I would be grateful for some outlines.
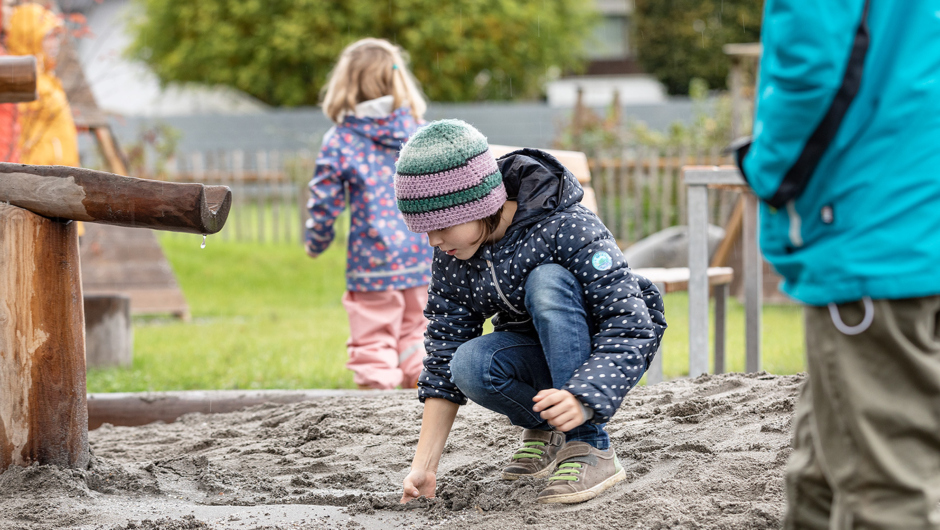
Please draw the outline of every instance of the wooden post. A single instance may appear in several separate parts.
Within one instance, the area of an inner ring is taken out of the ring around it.
[[[83,298],[76,221],[209,234],[219,232],[227,217],[232,195],[228,187],[161,182],[127,177],[79,168],[0,163],[0,472],[12,465],[49,464],[82,469],[89,462]]]
[[[14,103],[32,101],[37,98],[37,69],[35,57],[30,56],[6,56],[0,57],[0,103]]]
[[[714,356],[714,373],[724,373],[726,370],[726,357],[725,353],[726,335],[726,323],[727,301],[729,290],[730,282],[714,286],[715,306]]]
[[[11,465],[49,464],[74,468],[86,468],[89,458],[85,372],[83,309],[76,223],[50,220],[21,208],[0,202],[0,473]]]
[[[708,254],[707,241],[707,228],[708,188],[703,184],[689,184],[687,193],[688,197],[688,213],[690,222],[688,229],[690,278],[689,279],[689,357],[689,376],[694,377],[708,373],[709,357],[708,352],[709,316],[708,299],[709,287],[707,275]]]
[[[119,294],[84,295],[85,337],[85,358],[88,367],[130,366],[132,362],[133,340],[133,331],[131,319],[131,301],[130,296]]]
[[[746,318],[746,348],[745,371],[750,372],[762,371],[761,352],[762,314],[763,262],[759,246],[759,201],[752,193],[745,193],[745,202],[743,216],[743,239],[742,243],[743,251]]]

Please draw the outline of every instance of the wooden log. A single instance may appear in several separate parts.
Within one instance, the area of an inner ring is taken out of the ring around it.
[[[314,390],[258,390],[176,391],[166,392],[89,394],[88,399],[88,429],[93,430],[106,423],[116,426],[139,426],[159,421],[170,423],[175,421],[184,414],[195,413],[211,414],[231,412],[266,403],[287,404],[333,397],[343,397],[357,399],[362,396],[396,395],[410,391],[400,390],[374,391],[320,389]]]
[[[85,372],[83,314],[77,232],[75,223],[50,220],[18,207],[0,202],[0,473],[11,465],[49,464],[83,469],[89,461]]]
[[[0,56],[0,103],[13,103],[33,101],[37,99],[37,65],[35,57],[30,56]]]
[[[46,217],[133,227],[203,234],[213,234],[219,231],[225,223],[231,204],[231,190],[225,186],[205,186],[201,184],[164,182],[121,176],[100,171],[60,166],[41,166],[0,163],[0,201],[7,202]]]
[[[131,317],[131,300],[128,295],[116,294],[106,294],[84,295],[83,301],[85,320],[85,355],[87,367],[101,367],[128,366],[132,364],[133,339]]]

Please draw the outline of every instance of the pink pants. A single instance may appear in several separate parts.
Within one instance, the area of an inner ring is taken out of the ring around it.
[[[364,292],[347,291],[344,295],[342,301],[348,315],[350,327],[350,338],[347,342],[349,358],[346,367],[354,371],[354,381],[357,385],[380,389],[392,389],[399,385],[404,388],[415,388],[423,366],[424,350],[424,334],[428,323],[423,313],[428,298],[427,285],[403,290]]]

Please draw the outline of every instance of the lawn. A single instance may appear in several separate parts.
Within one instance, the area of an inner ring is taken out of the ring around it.
[[[134,317],[134,358],[132,367],[88,370],[88,392],[127,392],[202,389],[265,389],[354,388],[351,373],[345,367],[348,324],[340,300],[344,287],[344,242],[338,241],[316,261],[307,257],[298,243],[262,243],[227,241],[210,235],[205,249],[200,249],[201,236],[162,233],[158,236],[189,304],[192,316],[188,323],[167,317]],[[791,374],[804,370],[802,311],[798,306],[765,306],[763,313],[763,369],[775,374]],[[664,338],[664,371],[667,379],[688,374],[687,296],[681,292],[666,296],[667,319],[670,326]],[[729,302],[727,357],[728,370],[744,370],[744,308],[735,300]]]

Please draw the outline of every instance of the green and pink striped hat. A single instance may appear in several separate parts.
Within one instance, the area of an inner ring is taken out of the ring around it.
[[[396,165],[395,190],[398,206],[410,231],[420,233],[442,229],[487,217],[496,213],[508,197],[495,158],[490,151],[486,138],[474,127],[460,120],[449,119],[432,122],[415,133],[402,148]]]

